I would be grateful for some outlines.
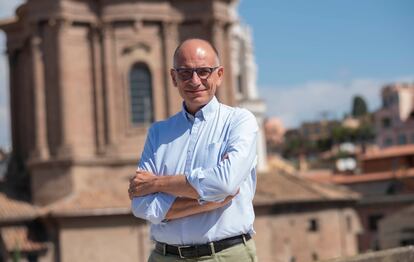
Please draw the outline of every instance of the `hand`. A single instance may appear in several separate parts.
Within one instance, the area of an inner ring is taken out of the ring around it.
[[[129,194],[129,198],[132,200],[133,197],[139,196],[143,196],[156,192],[154,183],[157,179],[157,176],[156,176],[152,173],[148,171],[142,170],[137,170],[136,173],[130,180],[128,192]]]

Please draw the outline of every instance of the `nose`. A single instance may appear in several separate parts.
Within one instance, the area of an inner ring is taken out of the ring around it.
[[[190,80],[191,85],[194,87],[196,87],[200,85],[201,84],[201,80],[196,72],[197,71],[193,71],[192,76]]]

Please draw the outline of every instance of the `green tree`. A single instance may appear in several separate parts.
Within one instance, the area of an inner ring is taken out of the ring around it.
[[[360,117],[366,115],[368,112],[367,105],[365,101],[362,96],[357,95],[353,97],[352,112],[352,116],[355,117]]]

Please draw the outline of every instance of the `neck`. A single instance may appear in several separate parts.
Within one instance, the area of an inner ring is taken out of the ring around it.
[[[203,106],[199,107],[193,107],[195,108],[190,107],[185,104],[184,103],[186,111],[190,114],[194,116]]]

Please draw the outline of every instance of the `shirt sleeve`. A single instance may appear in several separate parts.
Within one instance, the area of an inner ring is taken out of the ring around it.
[[[242,109],[235,115],[230,127],[229,137],[226,150],[227,158],[222,161],[215,167],[205,169],[201,168],[197,168],[187,175],[187,181],[193,186],[200,196],[200,201],[219,202],[223,201],[227,196],[236,194],[242,183],[251,173],[257,162],[257,151],[256,147],[257,143],[258,126],[254,115],[247,110]]]
[[[156,193],[140,197],[134,197],[131,202],[131,207],[133,215],[139,218],[145,219],[153,224],[157,224],[161,223],[164,219],[168,211],[175,200],[176,197],[172,195],[164,193]],[[155,163],[154,155],[155,151],[154,142],[154,130],[153,125],[149,131],[138,167],[140,169],[146,170],[158,175]]]

